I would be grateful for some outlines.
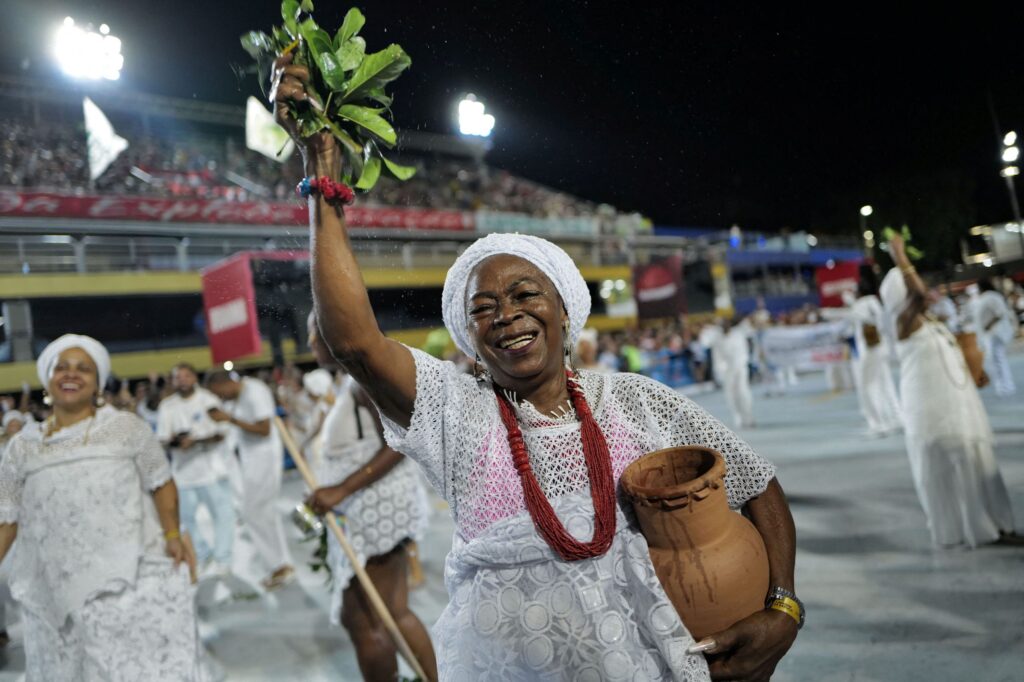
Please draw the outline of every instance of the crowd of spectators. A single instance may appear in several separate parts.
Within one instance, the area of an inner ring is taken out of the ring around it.
[[[95,192],[131,196],[214,198],[232,201],[289,200],[302,170],[297,155],[282,163],[247,149],[240,137],[219,137],[178,130],[172,134],[154,135],[130,128],[117,130],[130,144],[94,183],[90,183],[84,130],[80,124],[44,122],[36,124],[15,117],[0,115],[0,187],[83,193]],[[542,218],[560,218],[598,215],[599,206],[501,171],[481,166],[471,160],[446,160],[412,156],[401,160],[417,167],[417,175],[404,183],[384,175],[363,203],[375,205],[458,210],[488,210],[520,213]]]

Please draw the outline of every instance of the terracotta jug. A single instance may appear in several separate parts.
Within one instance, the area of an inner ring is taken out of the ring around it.
[[[628,466],[620,478],[624,490],[631,500],[640,528],[648,543],[653,565],[664,589],[692,636],[697,640],[725,628],[763,608],[768,589],[769,575],[767,555],[761,535],[747,519],[729,509],[724,482],[726,467],[723,457],[712,449],[695,446],[683,446],[661,450],[645,455]]]
[[[969,371],[977,388],[981,388],[985,386],[989,383],[989,379],[984,369],[983,352],[978,346],[976,334],[972,332],[965,332],[956,334],[956,338],[966,362]]]

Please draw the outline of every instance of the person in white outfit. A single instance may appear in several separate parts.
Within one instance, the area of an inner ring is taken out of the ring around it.
[[[853,325],[856,356],[853,361],[853,370],[861,411],[867,422],[870,436],[883,436],[902,429],[902,420],[898,397],[889,362],[889,347],[884,330],[888,327],[883,306],[878,297],[873,273],[862,271],[859,286],[859,295],[850,307],[850,319]]]
[[[191,681],[200,679],[200,642],[189,580],[194,558],[179,529],[177,490],[163,449],[150,428],[137,415],[102,404],[101,391],[110,371],[110,357],[103,345],[91,337],[67,334],[55,340],[39,355],[37,372],[53,403],[53,414],[44,424],[23,429],[9,444],[0,467],[0,562],[18,538],[11,568],[11,592],[21,607],[26,659],[26,682],[170,680]]]
[[[880,295],[887,314],[894,319],[897,332],[897,350],[900,363],[902,412],[905,420],[905,439],[914,483],[927,518],[932,540],[936,546],[966,545],[970,547],[988,543],[1024,544],[1024,539],[1015,534],[1012,508],[993,450],[994,437],[985,410],[957,342],[944,325],[923,315],[927,308],[927,289],[906,256],[903,239],[896,235],[890,242],[890,253],[897,265],[882,281]]]
[[[236,519],[231,488],[224,465],[224,430],[209,417],[209,410],[220,406],[220,401],[209,391],[197,386],[198,376],[193,366],[182,363],[172,368],[171,377],[175,393],[161,401],[158,408],[157,437],[170,451],[172,471],[180,491],[182,525],[192,536],[198,559],[206,573],[218,576],[230,571]],[[195,519],[199,504],[205,505],[212,518],[214,527],[213,549],[200,532]]]
[[[251,377],[240,378],[226,371],[217,371],[210,374],[207,381],[210,391],[226,403],[225,408],[210,410],[210,417],[218,422],[231,424],[235,429],[241,467],[243,496],[242,507],[245,526],[268,573],[262,584],[268,590],[275,589],[294,579],[294,568],[284,532],[282,515],[275,506],[281,491],[284,461],[281,437],[273,423],[276,409],[273,393],[263,382]]]
[[[345,534],[403,634],[429,674],[436,675],[433,649],[426,628],[408,606],[408,544],[422,539],[429,516],[426,493],[415,463],[385,444],[381,420],[374,406],[351,376],[342,372],[320,435],[321,464],[314,473],[322,486],[312,493],[306,503],[318,515],[334,509],[345,518]],[[391,679],[396,655],[381,621],[371,611],[365,591],[354,578],[354,570],[334,536],[328,533],[328,560],[332,573],[331,621],[344,626],[352,639],[364,679]],[[336,364],[319,338],[314,317],[309,318],[309,345],[320,365],[335,368]]]
[[[1002,294],[998,292],[990,279],[983,279],[978,282],[979,294],[972,302],[972,313],[975,329],[981,343],[985,358],[986,370],[991,380],[995,394],[1000,397],[1007,397],[1015,394],[1016,388],[1006,354],[1016,332],[1016,322],[1014,314]]]
[[[747,321],[727,320],[720,326],[706,327],[701,333],[701,342],[711,349],[713,372],[722,385],[737,428],[752,427],[756,424],[753,416],[752,397],[749,380],[750,345],[752,329]]]
[[[955,302],[949,296],[945,286],[941,286],[933,289],[929,308],[929,312],[945,325],[950,332],[955,335],[961,333],[960,315]]]

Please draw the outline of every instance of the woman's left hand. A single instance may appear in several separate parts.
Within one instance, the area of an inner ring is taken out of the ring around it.
[[[769,680],[779,661],[791,647],[796,637],[798,629],[797,623],[789,616],[779,611],[764,609],[742,620],[725,630],[709,636],[702,641],[713,640],[716,646],[705,651],[712,680],[735,680],[757,682]]]

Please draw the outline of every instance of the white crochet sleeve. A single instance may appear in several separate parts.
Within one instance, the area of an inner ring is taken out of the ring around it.
[[[25,454],[23,446],[25,440],[19,435],[10,441],[2,453],[2,461],[0,461],[0,523],[17,523],[21,504],[21,495],[24,482],[24,468]]]
[[[665,441],[671,445],[700,445],[714,449],[723,455],[727,466],[726,484],[729,506],[734,509],[742,507],[748,500],[761,494],[775,475],[775,466],[753,450],[747,443],[694,401],[655,381],[638,375],[631,375],[635,381],[641,382],[640,393],[650,416],[656,420],[658,430],[665,435]]]
[[[172,476],[168,458],[156,435],[148,425],[142,419],[131,413],[123,413],[123,416],[119,416],[123,424],[124,433],[129,437],[135,451],[135,461],[145,490],[152,491],[162,486],[170,480]]]
[[[416,367],[416,395],[412,417],[408,429],[404,428],[384,415],[380,414],[386,440],[390,447],[416,461],[423,469],[429,481],[442,497],[448,500],[448,489],[446,484],[445,411],[457,398],[457,383],[462,374],[453,363],[439,360],[418,349],[410,348]]]

